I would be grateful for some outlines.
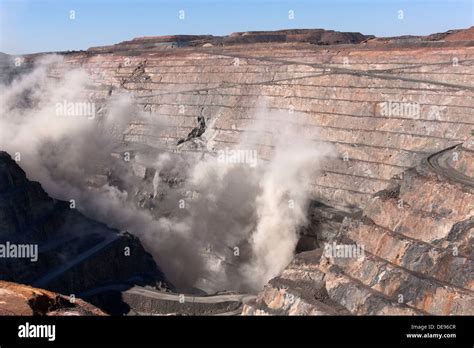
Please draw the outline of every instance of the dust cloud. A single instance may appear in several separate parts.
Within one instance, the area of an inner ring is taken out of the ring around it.
[[[46,192],[54,198],[76,202],[78,209],[86,215],[121,231],[128,231],[138,236],[171,282],[179,289],[201,288],[209,292],[221,290],[259,291],[269,279],[279,274],[292,259],[298,238],[298,230],[305,225],[311,178],[317,175],[321,160],[332,152],[331,148],[305,139],[300,128],[289,122],[291,115],[264,107],[242,131],[239,144],[199,156],[184,156],[159,150],[137,154],[128,162],[123,155],[124,144],[122,136],[132,121],[153,122],[154,127],[166,127],[136,107],[130,95],[116,93],[98,106],[90,90],[90,77],[84,70],[67,68],[60,56],[49,56],[37,62],[33,70],[0,87],[0,148],[16,158],[30,179],[41,183]],[[136,172],[136,164],[153,170],[152,178],[145,179]],[[216,132],[211,125],[203,136]],[[52,73],[55,69],[64,69],[58,77]],[[268,143],[265,148],[257,144]]]

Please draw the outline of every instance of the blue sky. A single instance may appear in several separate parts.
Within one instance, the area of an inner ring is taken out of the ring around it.
[[[236,31],[263,30],[272,30],[288,28],[320,28],[344,31],[354,31],[381,36],[391,36],[409,34],[427,34],[457,28],[465,28],[474,25],[474,0],[237,0],[53,0],[0,0],[0,51],[13,54],[65,50],[77,50],[95,46],[111,44],[141,36],[177,34],[205,34],[224,35]],[[181,20],[178,15],[180,10],[185,10],[185,19]],[[398,19],[399,10],[403,10],[404,20]],[[294,19],[289,19],[288,11],[294,10]],[[75,19],[70,19],[70,10],[75,11]]]

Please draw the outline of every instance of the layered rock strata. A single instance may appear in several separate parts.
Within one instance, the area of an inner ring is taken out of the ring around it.
[[[126,50],[110,53],[85,52],[66,55],[66,64],[83,66],[94,78],[93,96],[97,103],[104,102],[117,90],[125,90],[134,96],[137,104],[150,115],[150,122],[133,121],[124,136],[124,141],[131,146],[141,145],[161,150],[184,153],[197,151],[215,153],[219,150],[238,145],[242,132],[263,113],[270,121],[275,113],[287,113],[289,122],[301,130],[300,135],[317,143],[331,144],[335,149],[334,155],[323,164],[323,175],[315,177],[312,186],[312,195],[315,200],[340,209],[363,208],[373,194],[387,187],[391,178],[414,166],[427,155],[463,142],[471,133],[474,122],[472,115],[473,104],[472,63],[473,48],[468,41],[437,42],[427,41],[428,47],[412,44],[400,44],[393,46],[363,44],[319,46],[306,43],[245,44],[217,47],[181,47],[166,51],[139,45],[138,55]],[[283,125],[275,118],[267,136],[258,140],[255,147],[263,160],[273,153],[274,145],[271,135]],[[198,126],[202,116],[208,126],[200,138],[201,146],[176,145]]]
[[[404,172],[402,179],[393,180],[391,188],[375,194],[368,203],[361,218],[348,220],[340,237],[326,243],[324,248],[299,254],[280,276],[270,281],[258,298],[244,307],[244,314],[326,314],[390,315],[397,314],[473,315],[474,311],[474,255],[472,246],[474,242],[474,172],[469,172],[470,185],[457,180],[459,173],[451,167],[445,167],[446,158],[462,161],[457,153],[467,151],[459,146],[427,158],[418,168]],[[344,254],[334,253],[334,244],[338,247],[358,245],[364,249],[362,254]],[[465,169],[464,164],[459,164],[459,168]]]
[[[256,300],[247,303],[243,314],[349,314],[372,315],[395,314],[473,314],[472,218],[473,141],[471,136],[474,128],[473,40],[472,28],[422,37],[378,38],[344,35],[324,46],[323,32],[237,33],[225,38],[214,38],[209,36],[141,38],[110,46],[65,54],[65,65],[52,71],[52,76],[59,76],[64,68],[80,65],[92,75],[91,96],[99,107],[118,91],[125,91],[133,96],[135,103],[150,116],[150,122],[134,120],[123,135],[124,149],[146,149],[151,152],[166,151],[185,155],[216,154],[218,150],[237,146],[249,125],[262,117],[271,120],[267,136],[257,139],[254,145],[261,159],[266,160],[275,152],[274,134],[289,123],[299,129],[299,135],[317,144],[330,144],[335,150],[322,164],[322,174],[313,178],[310,197],[317,202],[310,213],[312,224],[305,228],[297,251],[302,251],[278,278],[271,280]],[[364,254],[361,258],[328,257],[324,248],[331,243],[363,246]],[[288,115],[284,123],[276,115]]]

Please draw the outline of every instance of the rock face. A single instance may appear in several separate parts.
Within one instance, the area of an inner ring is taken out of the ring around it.
[[[457,162],[460,153],[469,152],[465,147],[459,146],[430,157],[417,168],[404,172],[403,179],[393,180],[391,189],[379,192],[370,199],[360,219],[348,219],[340,238],[333,239],[334,246],[357,245],[364,248],[363,255],[342,255],[332,253],[327,244],[325,248],[299,254],[280,276],[270,281],[258,298],[244,307],[244,314],[335,314],[390,315],[399,314],[472,315],[474,311],[474,252],[472,247],[474,240],[474,172],[470,170],[469,183],[457,180],[458,175],[463,175],[452,166],[446,165],[445,158],[450,158]]]
[[[50,198],[42,189],[39,183],[29,181],[23,171],[13,159],[5,152],[0,152],[0,241],[1,247],[0,278],[44,288],[65,294],[73,294],[79,298],[86,291],[105,285],[118,284],[129,288],[135,284],[146,284],[168,289],[173,288],[167,282],[150,255],[146,252],[137,238],[127,233],[122,233],[85,217],[75,209],[71,209],[69,203]],[[11,254],[4,251],[28,247],[30,254]],[[129,255],[124,251],[130,247]]]
[[[180,139],[185,139],[199,124],[198,117],[204,117],[209,126],[200,137],[202,144],[199,150],[213,153],[238,143],[243,130],[254,119],[264,102],[272,118],[272,111],[288,112],[293,124],[301,128],[301,135],[318,143],[329,143],[336,149],[336,155],[323,164],[324,175],[313,178],[312,195],[316,201],[346,210],[364,207],[372,195],[386,187],[392,177],[418,164],[420,160],[430,154],[465,141],[472,130],[472,67],[469,62],[474,50],[466,41],[448,42],[424,41],[420,43],[364,44],[316,46],[306,43],[279,43],[241,44],[219,47],[179,47],[169,50],[137,44],[136,49],[105,53],[91,52],[66,55],[66,64],[79,65],[90,71],[97,85],[91,91],[98,104],[117,89],[124,89],[136,97],[136,103],[153,118],[163,121],[160,126],[133,121],[123,138],[130,146],[141,145],[179,153],[196,152],[196,147],[176,145]],[[257,148],[260,158],[266,158],[273,153],[273,144],[270,137],[259,142]]]
[[[55,293],[41,289],[34,288],[29,286],[8,282],[0,281],[0,315],[28,316],[33,315],[62,316],[102,316],[106,315],[103,311],[79,299],[74,299]]]
[[[254,120],[264,102],[274,126],[267,130],[272,135],[281,125],[273,112],[285,112],[304,138],[333,146],[336,152],[322,164],[322,174],[313,178],[311,193],[314,204],[310,213],[312,224],[303,231],[304,238],[297,247],[300,252],[281,275],[271,280],[259,296],[244,307],[244,314],[349,314],[372,315],[397,314],[473,314],[473,175],[474,82],[472,28],[423,37],[377,38],[362,35],[315,30],[236,33],[226,37],[184,36],[140,38],[110,46],[65,54],[65,65],[84,67],[93,76],[91,95],[99,106],[117,90],[125,90],[133,96],[137,105],[152,118],[162,121],[159,126],[133,120],[123,136],[125,145],[184,154],[213,153],[238,144],[247,125]],[[48,226],[60,225],[61,221],[47,219],[47,207],[62,204],[50,202],[40,194],[38,185],[31,184],[30,194],[22,198],[15,211],[20,211],[33,198],[43,203],[27,209],[13,223],[5,214],[0,220],[18,234],[32,221],[46,221]],[[360,245],[364,251],[363,257],[329,257],[325,245]],[[270,135],[255,144],[260,158],[267,159],[274,151],[274,143]],[[50,230],[39,226],[37,234],[47,236]],[[23,186],[12,179],[2,180],[12,186]],[[197,131],[199,143],[191,141]]]

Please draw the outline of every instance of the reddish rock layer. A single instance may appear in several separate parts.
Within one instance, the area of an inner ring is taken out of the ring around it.
[[[60,316],[102,316],[107,315],[96,307],[80,299],[76,299],[49,291],[11,282],[0,281],[0,315],[9,315],[24,316],[37,315]]]

